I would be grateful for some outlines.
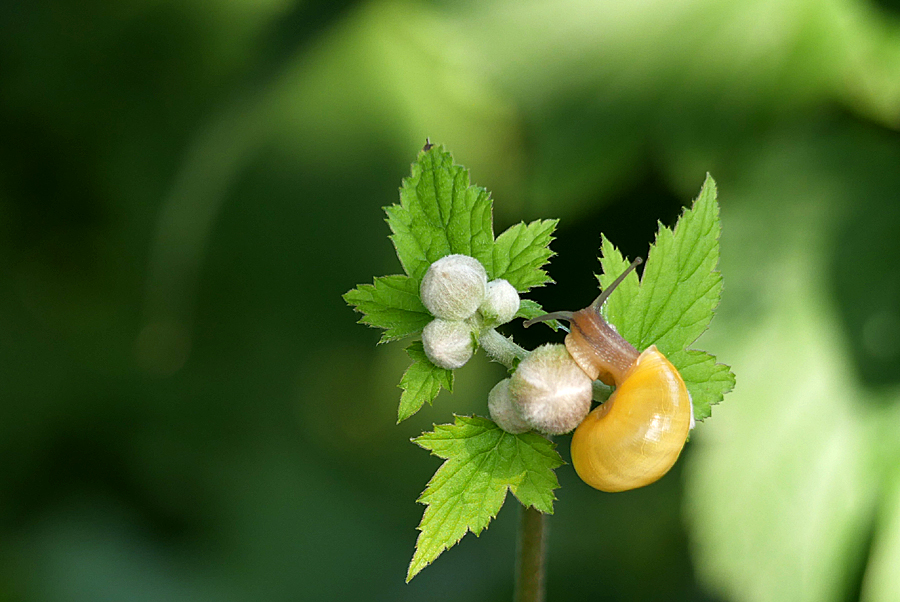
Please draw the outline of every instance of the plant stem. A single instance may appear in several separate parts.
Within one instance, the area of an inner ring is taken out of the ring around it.
[[[515,579],[515,602],[545,602],[546,523],[546,516],[535,508],[523,506],[521,511],[518,540]],[[494,328],[481,330],[478,339],[481,346],[490,357],[510,369],[514,367],[515,360],[522,360],[528,355],[528,351],[500,334]]]
[[[492,328],[481,331],[478,337],[479,344],[492,359],[500,363],[509,369],[513,368],[515,359],[521,360],[525,358],[529,352],[515,343],[510,339],[505,337]]]
[[[514,602],[544,602],[546,596],[545,585],[546,531],[546,516],[534,508],[523,506],[521,511],[517,551],[515,592],[514,597]]]

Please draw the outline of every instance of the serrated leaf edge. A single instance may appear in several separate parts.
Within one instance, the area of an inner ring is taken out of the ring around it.
[[[442,543],[440,549],[433,559],[414,569],[414,564],[419,551],[419,541],[423,533],[422,522],[425,518],[424,513],[422,519],[416,529],[419,533],[416,543],[414,555],[409,564],[406,580],[407,584],[422,570],[431,564],[443,553],[456,545],[471,531],[477,538],[498,515],[510,493],[525,507],[530,507],[547,514],[553,514],[552,502],[557,501],[554,491],[559,488],[558,478],[554,486],[550,490],[550,511],[546,512],[535,505],[523,503],[516,492],[529,471],[525,469],[517,481],[505,483],[501,501],[495,512],[489,514],[485,523],[480,529],[476,530],[467,525],[465,530],[455,541],[448,543]],[[439,454],[419,441],[427,433],[423,432],[419,437],[410,438],[411,442],[428,451],[432,455],[439,458],[443,461],[429,481],[417,500],[419,504],[426,505],[426,510],[432,506],[427,500],[428,495],[434,481],[438,474],[452,459]],[[510,435],[501,430],[501,436],[493,447],[480,453],[485,456],[484,461],[488,460],[491,451],[495,451],[507,435],[516,438],[516,446],[524,444],[540,455],[559,463],[548,469],[555,475],[555,469],[566,464],[556,451],[556,458],[552,458],[542,450],[525,442],[518,435]],[[431,434],[437,434],[439,427],[473,425],[478,420],[483,420],[492,424],[499,429],[491,419],[475,416],[457,415],[453,413],[454,422],[450,424],[433,424]],[[546,440],[549,446],[548,451],[555,452],[555,445],[553,441]]]

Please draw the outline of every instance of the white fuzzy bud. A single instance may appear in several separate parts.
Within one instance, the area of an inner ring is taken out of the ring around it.
[[[447,320],[465,320],[474,314],[485,298],[487,287],[487,275],[485,269],[477,259],[464,255],[455,254],[444,257],[431,264],[421,282],[420,293],[422,302],[433,316]]]
[[[507,323],[514,317],[520,306],[520,299],[517,291],[509,282],[503,279],[496,279],[488,283],[486,297],[479,309],[487,325],[494,326]]]
[[[558,344],[549,344],[537,348],[520,363],[510,382],[509,389],[517,404],[519,412],[527,423],[540,432],[555,435],[567,433],[576,428],[589,413],[592,395],[592,380],[574,361],[564,345]]]
[[[501,381],[490,391],[488,399],[488,406],[491,418],[503,431],[513,434],[519,434],[532,430],[531,426],[524,421],[509,391],[510,378]]]
[[[422,341],[425,352],[430,361],[439,367],[447,369],[456,369],[462,367],[471,357],[474,351],[474,345],[471,327],[464,322],[456,321],[449,321],[438,318],[431,321],[424,329],[422,335]]]

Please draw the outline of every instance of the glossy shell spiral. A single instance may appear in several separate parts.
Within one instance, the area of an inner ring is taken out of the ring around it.
[[[648,485],[662,477],[675,463],[685,443],[689,431],[692,411],[690,398],[684,382],[677,370],[654,345],[642,352],[609,399],[590,413],[574,432],[571,445],[572,460],[576,472],[586,483],[599,490],[610,492],[624,491]]]

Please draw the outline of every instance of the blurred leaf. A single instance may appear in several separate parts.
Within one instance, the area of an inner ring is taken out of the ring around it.
[[[607,300],[605,314],[622,336],[641,351],[655,344],[680,372],[691,395],[695,420],[702,420],[710,415],[710,406],[721,401],[724,395],[734,387],[734,376],[727,366],[715,363],[715,357],[705,353],[686,349],[706,330],[719,302],[722,285],[722,275],[715,270],[719,258],[718,239],[721,230],[715,182],[709,175],[691,209],[685,211],[673,230],[661,225],[655,243],[651,248],[640,284],[635,274],[629,274]],[[602,243],[603,254],[601,261],[603,272],[599,279],[602,288],[609,286],[627,267],[627,263],[618,250],[604,237]]]
[[[870,394],[854,374],[827,282],[832,276],[829,259],[837,241],[835,225],[843,220],[843,185],[877,191],[869,166],[879,163],[869,153],[855,158],[856,136],[848,147],[827,148],[833,144],[819,132],[792,132],[790,136],[764,140],[747,152],[759,162],[729,183],[728,244],[722,247],[722,264],[736,290],[729,290],[716,317],[721,321],[709,338],[741,368],[741,386],[716,413],[715,427],[698,433],[686,466],[686,515],[695,545],[695,564],[699,577],[715,596],[740,602],[787,600],[802,602],[836,602],[856,598],[873,542],[883,541],[880,521],[873,521],[883,487],[880,474],[897,465],[896,455],[884,454],[884,466],[879,449],[896,450],[897,421],[871,412]],[[842,282],[852,282],[853,274],[842,275]]]
[[[426,356],[421,341],[415,341],[405,350],[413,362],[405,372],[399,386],[403,390],[398,411],[398,424],[419,411],[425,402],[432,403],[442,388],[452,391],[454,377],[453,371],[435,366]]]
[[[896,345],[900,337],[900,262],[886,258],[900,258],[900,195],[893,182],[884,177],[880,193],[872,194],[867,190],[854,187],[847,194],[847,200],[842,218],[836,225],[835,239],[842,242],[832,247],[830,273],[834,275],[831,286],[836,303],[843,319],[853,363],[863,382],[871,387],[882,387],[900,383],[900,346]],[[872,172],[892,173],[900,157],[900,153],[892,152],[872,166]]]
[[[854,569],[864,551],[871,511],[872,475],[866,459],[865,436],[851,394],[836,394],[853,390],[831,335],[829,320],[811,300],[808,290],[797,290],[777,302],[784,305],[753,325],[733,352],[741,366],[743,387],[716,414],[715,427],[694,443],[688,471],[687,514],[697,546],[695,559],[702,578],[719,596],[745,602],[780,600],[823,602],[846,600]],[[788,283],[805,267],[797,266],[779,282]],[[781,293],[794,287],[781,285]],[[755,265],[747,265],[746,270],[760,269]]]
[[[407,576],[407,582],[445,550],[456,544],[469,530],[478,536],[497,514],[505,501],[507,490],[511,491],[524,506],[531,506],[545,513],[553,513],[554,490],[560,486],[553,470],[564,464],[551,441],[533,432],[517,435],[506,433],[486,418],[457,416],[454,424],[436,425],[433,432],[425,433],[412,441],[446,461],[437,471],[418,501],[428,506],[418,528],[420,532]]]
[[[357,311],[364,314],[358,322],[371,326],[385,329],[380,342],[387,342],[420,332],[432,319],[419,298],[419,284],[413,279],[407,276],[396,275],[374,278],[374,285],[360,285],[343,295],[344,300]]]
[[[863,584],[861,600],[865,602],[889,602],[896,599],[900,588],[900,530],[900,472],[895,471],[882,500],[882,506],[878,522],[878,532],[873,544]]]

